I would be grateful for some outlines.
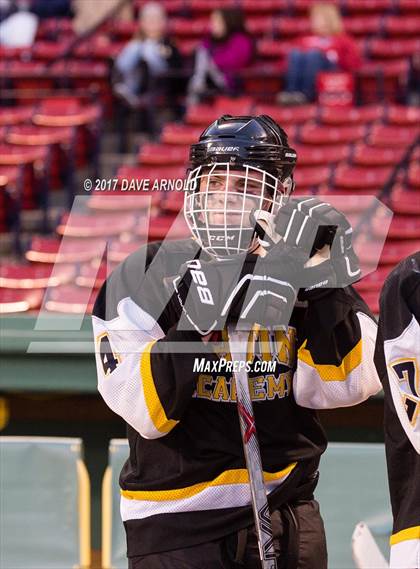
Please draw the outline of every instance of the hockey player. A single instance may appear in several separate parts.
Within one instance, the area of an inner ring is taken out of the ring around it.
[[[253,402],[279,568],[327,569],[327,556],[323,524],[313,492],[317,482],[319,458],[328,444],[315,410],[359,404],[381,388],[373,362],[377,326],[364,303],[348,284],[361,275],[351,245],[351,229],[343,215],[328,204],[312,199],[291,200],[296,152],[289,147],[286,133],[269,117],[233,117],[225,115],[208,127],[191,150],[184,213],[193,235],[190,239],[150,244],[129,256],[109,277],[98,295],[93,316],[99,390],[108,406],[127,421],[130,455],[120,475],[122,517],[126,532],[130,569],[156,569],[260,567],[246,466],[244,457],[225,330],[226,321],[257,324],[249,349],[249,388]]]
[[[390,540],[391,548],[390,565],[391,569],[420,569],[420,251],[403,260],[390,274],[385,281],[381,294],[379,328],[375,356],[375,361],[379,375],[383,384],[385,402],[384,417],[385,439],[390,494],[393,514],[393,533]]]

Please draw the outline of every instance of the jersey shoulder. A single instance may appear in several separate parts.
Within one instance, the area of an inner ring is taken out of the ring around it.
[[[413,317],[420,323],[420,252],[416,252],[400,262],[391,272],[387,277],[383,286],[380,297],[380,320],[383,328],[384,340],[400,336],[410,323]]]

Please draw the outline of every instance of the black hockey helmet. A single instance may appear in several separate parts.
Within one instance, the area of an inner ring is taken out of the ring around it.
[[[201,135],[198,143],[192,145],[190,151],[190,168],[194,169],[200,166],[211,165],[218,163],[230,163],[232,167],[247,165],[255,167],[268,172],[281,180],[291,178],[297,161],[297,152],[289,146],[286,132],[270,117],[266,115],[254,116],[238,116],[224,115],[211,124]]]

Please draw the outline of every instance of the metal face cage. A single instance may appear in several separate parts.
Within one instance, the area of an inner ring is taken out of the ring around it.
[[[225,162],[200,166],[190,171],[185,185],[184,215],[191,232],[203,249],[216,258],[225,258],[229,256],[252,251],[257,247],[258,241],[255,232],[255,226],[249,217],[252,211],[264,211],[274,215],[285,202],[291,191],[291,184],[283,183],[279,178],[260,168],[245,164],[238,165]]]

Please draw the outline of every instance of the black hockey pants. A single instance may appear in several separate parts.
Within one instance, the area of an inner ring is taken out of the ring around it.
[[[323,522],[319,512],[319,506],[316,500],[303,500],[295,502],[292,506],[287,505],[278,510],[274,511],[271,517],[276,551],[278,555],[278,569],[327,569],[327,555],[325,535]],[[258,548],[255,528],[252,526],[236,533],[215,541],[173,551],[153,554],[129,559],[129,569],[260,569]]]

